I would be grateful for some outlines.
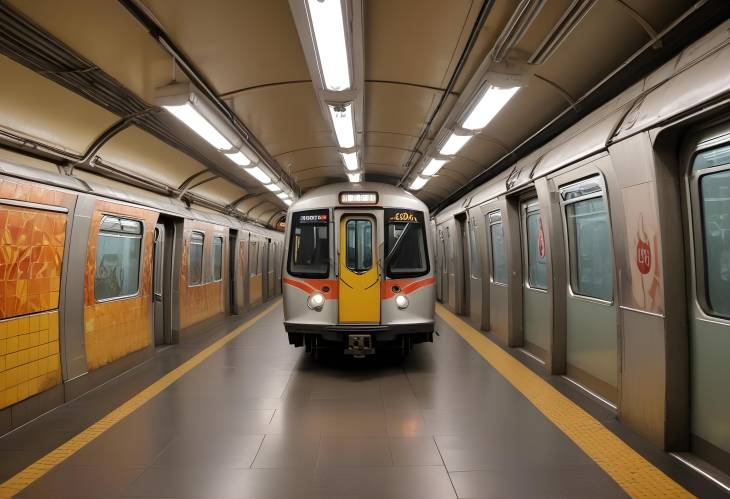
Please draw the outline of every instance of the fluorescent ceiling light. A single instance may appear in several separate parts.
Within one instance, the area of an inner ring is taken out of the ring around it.
[[[346,169],[350,171],[356,171],[359,167],[357,155],[357,152],[352,152],[350,153],[342,153],[342,156]]]
[[[289,196],[286,193],[282,192],[275,195],[278,195],[276,196],[283,200],[288,199]]]
[[[232,149],[233,146],[225,137],[188,102],[182,105],[162,106],[215,148],[219,150],[225,150]]]
[[[361,177],[361,173],[348,173],[347,175],[350,182],[355,183],[361,182],[360,181]]]
[[[502,88],[490,86],[468,115],[463,124],[463,128],[471,130],[478,130],[484,128],[499,112],[521,87]]]
[[[231,160],[235,163],[240,166],[249,166],[252,162],[243,152],[239,151],[234,153],[226,153],[225,155]]]
[[[434,158],[430,160],[430,161],[426,167],[421,173],[422,175],[427,176],[431,176],[436,174],[448,160],[443,160]]]
[[[355,141],[354,134],[352,110],[352,103],[334,105],[328,104],[329,109],[336,135],[340,148],[347,149],[354,147]]]
[[[269,183],[271,184],[265,184],[265,187],[269,190],[273,192],[277,192],[281,190],[279,186],[273,183]]]
[[[250,168],[246,168],[245,171],[263,184],[271,183],[271,178],[262,170],[258,167],[254,167]]]
[[[325,86],[328,90],[339,91],[350,89],[350,74],[341,0],[307,0],[318,58]]]
[[[291,206],[293,203],[293,201],[289,199],[286,199],[282,201],[288,206]]]
[[[471,135],[458,135],[453,133],[440,149],[439,153],[447,156],[454,155],[459,152],[464,145],[471,139]]]
[[[418,190],[422,188],[430,179],[431,178],[426,178],[418,176],[413,180],[413,181],[410,186],[411,191],[412,190]]]

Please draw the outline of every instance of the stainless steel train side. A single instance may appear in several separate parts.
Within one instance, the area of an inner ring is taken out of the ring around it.
[[[437,286],[439,299],[508,346],[523,348],[551,373],[567,377],[613,406],[624,423],[666,450],[688,451],[730,474],[730,361],[730,147],[730,22],[726,22],[664,66],[495,178],[437,214],[431,223],[436,240]]]

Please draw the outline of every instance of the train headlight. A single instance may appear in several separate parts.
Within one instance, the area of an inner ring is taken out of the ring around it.
[[[325,302],[325,296],[320,293],[316,293],[311,295],[310,295],[307,301],[307,304],[310,309],[317,311],[321,311],[323,306]]]
[[[395,298],[395,302],[398,308],[400,309],[404,309],[408,307],[409,303],[409,302],[408,298],[404,295],[398,294]]]

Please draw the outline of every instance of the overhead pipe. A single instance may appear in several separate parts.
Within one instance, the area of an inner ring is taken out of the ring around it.
[[[528,64],[538,65],[544,63],[557,49],[591,9],[595,4],[597,0],[574,0],[528,60]]]
[[[522,0],[515,11],[495,43],[492,52],[492,59],[496,62],[501,62],[507,55],[512,48],[517,45],[531,25],[545,4],[545,0]]]

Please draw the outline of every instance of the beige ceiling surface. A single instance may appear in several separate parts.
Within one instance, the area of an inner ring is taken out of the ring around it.
[[[145,0],[143,4],[150,9],[168,34],[185,52],[210,81],[220,94],[250,87],[294,80],[309,80],[309,74],[287,0],[219,0],[211,1],[189,0]]]
[[[116,135],[102,147],[98,154],[104,161],[121,167],[130,172],[171,186],[178,187],[188,178],[207,169],[205,166],[174,148],[136,127],[132,126]]]
[[[2,89],[0,93],[0,126],[29,138],[33,138],[65,149],[77,154],[83,154],[95,138],[118,119],[115,115],[42,76],[0,54],[0,78]]]
[[[329,120],[325,118],[310,77],[288,0],[136,0],[155,20],[264,147],[303,191],[346,178]],[[461,94],[493,47],[520,2],[516,0],[495,0],[455,83],[427,133],[426,128],[456,68],[484,1],[480,0],[364,0],[364,135],[361,156],[365,172],[396,183],[404,175],[409,158],[420,159],[445,124],[451,126],[458,117],[452,112]],[[599,0],[545,63],[525,70],[535,74],[483,132],[471,140],[418,195],[427,202],[439,202],[540,129],[570,106],[562,92],[577,100],[651,39],[635,16],[640,15],[658,33],[693,4],[693,0]],[[117,0],[10,0],[24,13],[149,103],[154,103],[154,89],[172,81],[172,59]],[[0,73],[10,76],[11,85],[0,96],[0,125],[82,152],[95,137],[118,118],[18,65],[0,57]],[[118,135],[99,152],[104,159],[128,171],[176,187],[206,166],[138,129],[132,127]],[[538,15],[505,59],[523,67],[574,0],[546,0]],[[226,180],[219,178],[191,189],[194,194],[224,205],[241,197],[250,189],[263,189],[238,169]],[[233,167],[219,154],[176,124],[171,129],[215,166]],[[284,208],[269,192],[242,201],[238,208],[259,216]],[[412,152],[423,133],[419,154]]]

